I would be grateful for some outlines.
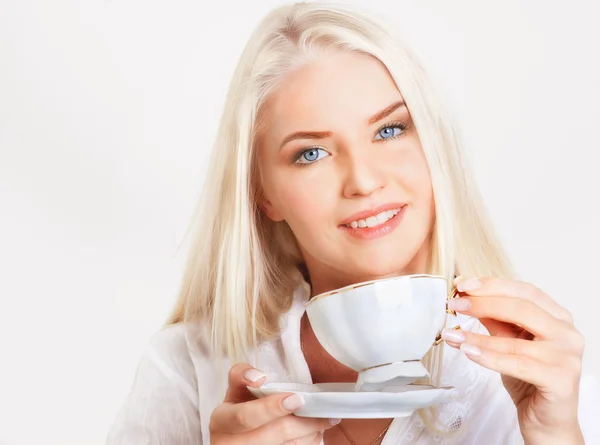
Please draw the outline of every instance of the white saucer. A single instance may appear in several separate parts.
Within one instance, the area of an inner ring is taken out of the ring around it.
[[[298,416],[303,417],[326,418],[394,418],[410,416],[415,410],[437,404],[449,398],[453,391],[452,387],[437,388],[432,386],[420,385],[388,386],[376,392],[354,392],[355,383],[332,383],[312,384],[290,383],[267,383],[259,388],[248,387],[252,394],[260,398],[271,394],[288,393],[298,393],[305,399],[305,405],[294,413]]]

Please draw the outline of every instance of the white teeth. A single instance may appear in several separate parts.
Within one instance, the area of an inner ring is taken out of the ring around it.
[[[393,210],[384,211],[379,214],[375,216],[368,217],[366,220],[362,219],[352,222],[346,225],[348,227],[355,228],[353,229],[360,228],[373,227],[377,226],[386,222],[392,218],[400,212],[400,209]]]
[[[379,225],[379,222],[378,222],[376,217],[371,216],[366,219],[367,226],[370,228]]]
[[[377,215],[376,218],[379,224],[381,224],[385,222],[390,219],[387,211],[384,211]]]

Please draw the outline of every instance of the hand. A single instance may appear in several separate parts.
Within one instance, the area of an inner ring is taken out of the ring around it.
[[[478,318],[489,332],[490,336],[464,331],[445,330],[442,336],[450,346],[459,348],[473,361],[487,368],[501,373],[503,384],[517,407],[520,429],[526,443],[539,443],[584,444],[577,417],[579,388],[584,342],[583,336],[574,328],[572,315],[532,284],[495,278],[488,278],[464,280],[460,277],[455,280],[460,297],[449,301],[448,308]]]
[[[265,381],[265,375],[246,364],[237,364],[230,369],[229,376],[229,386],[223,403],[215,408],[210,418],[210,442],[214,445],[280,445],[284,444],[293,445],[319,445],[323,438],[323,432],[339,423],[339,419],[318,419],[298,417],[291,414],[301,406],[303,402],[302,398],[291,393],[271,395],[258,399],[254,398],[245,386],[260,387]]]

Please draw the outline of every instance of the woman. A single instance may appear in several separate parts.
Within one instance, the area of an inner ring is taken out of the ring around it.
[[[584,444],[600,440],[590,421],[593,408],[580,388],[583,341],[569,313],[533,285],[517,281],[490,223],[461,152],[455,129],[414,54],[380,23],[360,12],[339,5],[316,2],[282,6],[268,15],[252,35],[233,77],[214,151],[197,227],[177,306],[165,329],[155,335],[140,364],[133,389],[109,433],[109,444],[359,444]],[[304,312],[304,304],[314,295],[353,283],[412,273],[432,273],[456,282],[461,297],[451,302],[464,331],[445,330],[442,345],[431,349],[425,360],[434,383],[455,386],[456,398],[435,408],[425,409],[406,419],[313,419],[290,415],[305,402],[293,393],[253,399],[245,385],[258,387],[267,381],[290,381],[307,383],[355,381],[357,376],[326,353],[315,338]]]

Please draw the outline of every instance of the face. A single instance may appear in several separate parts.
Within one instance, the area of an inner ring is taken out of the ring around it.
[[[346,52],[330,52],[310,64],[288,75],[265,108],[265,129],[258,139],[258,156],[265,200],[259,204],[267,216],[274,221],[286,221],[296,237],[310,274],[314,294],[361,281],[403,274],[424,272],[429,250],[429,238],[434,222],[434,203],[429,169],[408,110],[394,82],[383,64],[371,56]]]

